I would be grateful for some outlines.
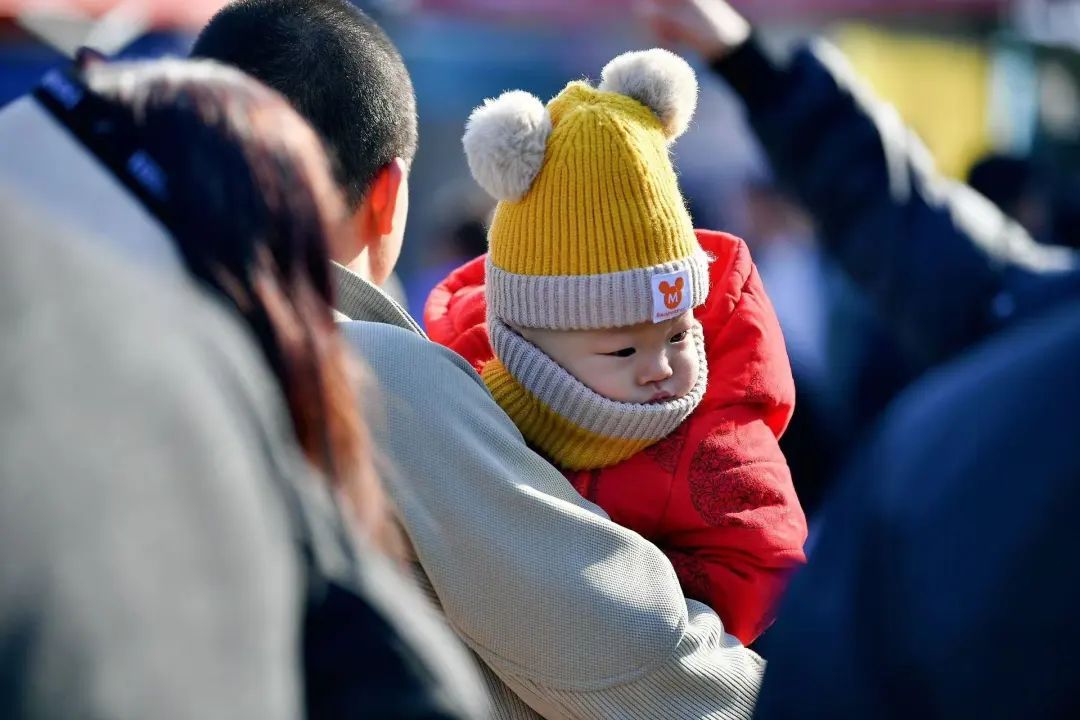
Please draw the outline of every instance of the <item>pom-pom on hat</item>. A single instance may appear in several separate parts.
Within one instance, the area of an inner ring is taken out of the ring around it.
[[[708,292],[707,259],[696,240],[669,156],[668,145],[685,131],[697,103],[697,81],[689,64],[669,51],[655,49],[619,55],[604,68],[598,88],[581,81],[572,82],[545,106],[536,97],[522,91],[508,92],[476,109],[469,118],[463,140],[471,173],[481,186],[499,200],[490,232],[486,287],[489,314],[512,325],[553,329],[594,329],[664,321],[705,302]]]

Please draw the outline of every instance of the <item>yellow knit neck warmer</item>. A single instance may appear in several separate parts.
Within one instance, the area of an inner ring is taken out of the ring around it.
[[[557,466],[570,470],[590,469],[616,464],[655,443],[658,439],[625,439],[601,436],[579,427],[556,413],[528,391],[510,374],[502,363],[496,358],[483,367],[482,377],[497,402],[510,417],[530,445]]]
[[[695,410],[704,395],[708,375],[701,326],[694,329],[700,358],[697,384],[686,396],[648,405],[613,401],[592,391],[540,350],[496,318],[490,324],[492,343],[498,356],[483,367],[481,375],[494,398],[519,429],[529,444],[559,467],[569,470],[602,468],[621,462],[667,436]]]

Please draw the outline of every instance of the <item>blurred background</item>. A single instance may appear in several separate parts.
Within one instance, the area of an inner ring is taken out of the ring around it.
[[[970,182],[1045,243],[1080,246],[1080,0],[733,0],[733,5],[753,21],[766,45],[779,53],[810,37],[827,37],[846,54],[874,92],[892,103],[924,141],[944,174]],[[602,66],[617,53],[654,44],[643,25],[634,18],[632,0],[362,0],[356,3],[377,18],[398,45],[413,76],[418,98],[421,140],[411,179],[411,214],[396,290],[419,319],[427,292],[455,265],[485,251],[485,222],[492,204],[469,176],[459,139],[471,108],[506,89],[525,89],[547,100],[572,78],[597,77]],[[814,409],[798,417],[787,441],[800,490],[814,486],[808,478],[827,475],[854,440],[851,428],[864,428],[899,387],[913,379],[909,369],[879,362],[860,388],[844,387],[851,353],[842,352],[854,334],[860,344],[875,336],[873,311],[817,251],[813,221],[778,188],[742,116],[741,107],[720,81],[701,68],[702,94],[694,126],[675,146],[677,168],[696,224],[742,235],[750,244],[784,328],[802,398]],[[133,57],[185,54],[193,36],[223,0],[0,0],[0,105],[30,89],[40,76],[80,45],[90,45],[110,55]],[[809,491],[803,498],[811,510],[816,500]],[[874,356],[887,359],[891,354],[878,346]],[[848,302],[829,301],[842,293]]]

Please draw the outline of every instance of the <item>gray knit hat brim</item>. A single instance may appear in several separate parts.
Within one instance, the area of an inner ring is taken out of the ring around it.
[[[709,290],[709,256],[699,248],[694,254],[688,257],[650,267],[595,275],[520,275],[498,268],[488,256],[486,267],[486,295],[489,315],[517,327],[568,330],[600,329],[630,326],[651,321],[658,322],[705,303]],[[671,287],[681,279],[679,303],[669,307],[663,305],[660,287]]]

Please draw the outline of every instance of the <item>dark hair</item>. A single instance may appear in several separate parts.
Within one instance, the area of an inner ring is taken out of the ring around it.
[[[193,277],[234,307],[250,327],[287,400],[297,439],[307,458],[347,495],[362,522],[381,535],[384,523],[381,490],[368,470],[366,429],[355,406],[354,369],[334,325],[332,284],[329,268],[330,246],[347,241],[346,210],[317,137],[283,98],[235,70],[212,62],[169,61],[108,65],[95,63],[82,71],[82,82],[123,116],[164,174],[168,190],[168,211],[163,220]]]
[[[362,200],[378,170],[399,157],[411,163],[417,144],[416,100],[411,80],[398,51],[380,28],[370,17],[346,0],[239,0],[224,7],[205,27],[194,44],[191,56],[214,59],[237,67],[283,94],[320,134],[327,145],[350,207],[355,208]]]

